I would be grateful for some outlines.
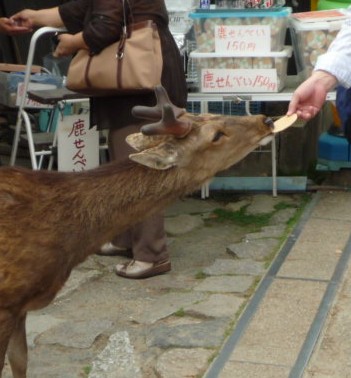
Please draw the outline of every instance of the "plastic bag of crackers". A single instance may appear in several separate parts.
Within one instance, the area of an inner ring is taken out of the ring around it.
[[[216,8],[237,9],[253,8],[264,9],[275,7],[280,7],[285,5],[285,0],[216,0],[215,5],[216,3]]]
[[[341,28],[347,14],[341,9],[336,10],[318,11],[298,13],[293,13],[291,19],[289,20],[291,27],[291,32],[295,58],[299,75],[302,75],[302,79],[308,77],[311,73],[315,65],[317,59],[321,54],[325,53]]]

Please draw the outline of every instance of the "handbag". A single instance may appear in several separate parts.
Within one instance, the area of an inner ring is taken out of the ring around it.
[[[71,61],[68,70],[66,83],[67,88],[73,91],[93,96],[100,96],[124,94],[147,91],[153,91],[154,87],[161,84],[162,67],[163,65],[161,45],[157,26],[153,21],[149,20],[138,23],[128,23],[127,18],[125,4],[125,0],[123,0],[123,31],[120,40],[110,45],[94,56],[87,49],[80,49]]]

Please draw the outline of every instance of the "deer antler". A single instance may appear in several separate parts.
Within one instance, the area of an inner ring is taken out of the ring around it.
[[[191,128],[191,123],[189,122],[181,121],[176,118],[173,107],[169,104],[164,104],[162,111],[162,118],[159,122],[145,125],[141,128],[141,132],[145,135],[172,135],[178,138],[182,138],[186,136],[190,132]]]
[[[172,104],[164,87],[162,86],[156,86],[154,90],[156,95],[157,103],[154,107],[138,106],[133,107],[132,112],[133,116],[140,118],[152,120],[158,120],[162,117],[163,113],[163,106],[167,104],[171,105],[174,112],[175,118],[178,118],[186,112],[185,109],[176,106]]]

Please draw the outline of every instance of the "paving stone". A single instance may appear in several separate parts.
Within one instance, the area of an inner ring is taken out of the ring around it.
[[[161,319],[163,319],[173,314],[179,310],[184,307],[195,303],[204,299],[205,295],[202,293],[196,293],[190,292],[188,293],[172,293],[159,296],[155,299],[150,298],[149,300],[144,302],[143,310],[142,313],[135,314],[131,316],[132,320],[138,323],[145,324],[152,324]]]
[[[176,348],[165,352],[158,358],[155,369],[158,377],[161,378],[166,378],[199,377],[205,370],[208,364],[208,361],[213,354],[213,351],[204,348],[182,349]]]
[[[95,270],[79,270],[77,269],[72,271],[70,277],[58,294],[55,300],[56,301],[60,300],[68,296],[74,291],[76,290],[82,285],[102,275],[102,272]]]
[[[241,259],[245,259],[264,260],[269,256],[279,247],[280,243],[279,239],[273,238],[264,238],[266,239],[249,240],[239,243],[232,244],[227,247],[227,252],[237,258]]]
[[[208,213],[222,206],[216,201],[210,200],[212,199],[200,200],[191,198],[187,198],[184,200],[179,200],[172,204],[167,208],[165,213],[167,218],[168,217],[174,216],[182,214],[195,214]]]
[[[260,232],[250,233],[248,233],[243,241],[250,240],[252,240],[264,238],[279,238],[284,235],[285,230],[286,226],[282,224],[277,224],[279,225],[274,225],[263,227]]]
[[[268,365],[269,364],[262,364],[242,362],[236,362],[228,361],[224,368],[220,373],[218,378],[274,378],[285,378],[289,377],[290,369],[289,367]],[[235,375],[232,373],[235,372]]]
[[[315,318],[316,312],[319,307],[327,285],[325,282],[317,282],[305,280],[287,279],[276,279],[270,286],[265,296],[240,340],[239,344],[230,356],[230,361],[264,364],[282,366],[292,366],[297,358],[312,322]]]
[[[248,214],[259,214],[270,213],[274,211],[275,210],[274,206],[283,201],[281,199],[280,197],[274,197],[271,195],[262,194],[258,194],[252,197],[252,199],[251,204],[247,207],[246,212]]]
[[[198,285],[194,287],[194,291],[216,292],[227,293],[244,293],[251,287],[254,282],[255,278],[251,276],[217,276],[215,277],[210,277],[206,278]]]
[[[220,318],[222,319],[206,320],[198,324],[190,324],[175,326],[159,325],[150,329],[146,337],[148,347],[157,347],[165,349],[170,348],[194,348],[198,347],[203,348],[217,348],[222,342],[227,329],[230,323],[230,318]]]
[[[282,224],[286,225],[288,221],[294,217],[296,212],[296,209],[292,208],[287,208],[279,211],[272,215],[271,220],[270,218],[269,224]]]
[[[249,199],[244,199],[236,202],[232,202],[228,203],[225,207],[225,209],[229,211],[236,212],[240,210],[242,208],[251,204],[251,200]]]
[[[202,271],[207,275],[213,276],[224,275],[252,275],[256,276],[261,275],[265,272],[265,267],[263,262],[259,262],[248,259],[243,260],[233,259],[217,259],[212,265]]]
[[[208,297],[210,298],[195,304],[185,307],[184,309],[186,313],[197,316],[216,317],[233,317],[237,312],[245,301],[245,299],[234,295],[226,294],[213,294]]]
[[[92,363],[92,369],[88,377],[91,378],[142,378],[140,367],[136,363],[134,356],[134,349],[130,341],[128,332],[122,331],[123,332],[118,332],[110,336],[108,343],[102,351]]]
[[[87,321],[64,322],[53,328],[45,332],[39,337],[37,339],[39,344],[58,344],[66,347],[81,348],[89,348],[93,343],[97,336],[98,336],[111,327],[113,323],[110,320],[98,319],[97,320]]]
[[[186,214],[182,214],[175,217],[165,219],[165,230],[167,234],[172,236],[181,235],[190,232],[195,229],[203,226],[203,221],[200,216],[190,215]]]
[[[28,346],[31,347],[35,345],[35,338],[42,333],[50,329],[65,321],[63,319],[59,319],[55,317],[45,314],[41,314],[37,315],[34,311],[33,313],[30,312],[27,317],[26,323],[27,341]]]

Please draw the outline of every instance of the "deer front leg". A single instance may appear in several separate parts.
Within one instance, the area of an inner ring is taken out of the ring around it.
[[[17,319],[14,329],[10,338],[7,354],[11,367],[14,378],[26,378],[27,362],[27,345],[25,324],[26,318],[26,313],[18,318]]]
[[[0,309],[0,378],[4,365],[4,364],[6,352],[8,348],[10,338],[15,327],[16,321],[16,319],[14,315],[9,311],[4,309]]]

